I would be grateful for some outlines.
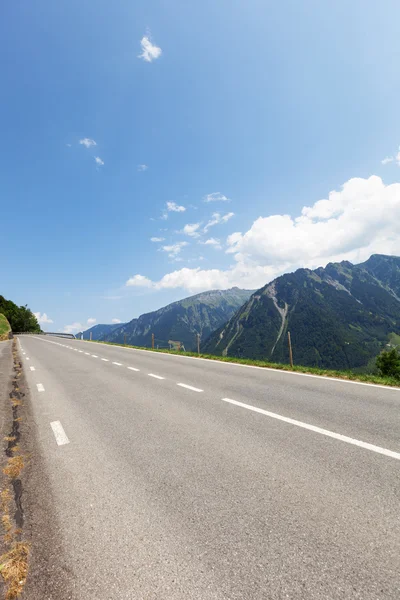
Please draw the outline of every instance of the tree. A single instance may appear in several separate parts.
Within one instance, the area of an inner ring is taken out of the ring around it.
[[[40,326],[35,316],[28,307],[27,305],[18,307],[15,303],[10,300],[6,300],[3,296],[0,295],[0,312],[4,314],[9,322],[13,332],[41,332]]]
[[[376,364],[382,375],[396,378],[400,380],[400,354],[394,347],[392,350],[383,352],[377,357]]]

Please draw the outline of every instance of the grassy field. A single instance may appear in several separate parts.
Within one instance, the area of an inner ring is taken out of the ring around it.
[[[1,313],[0,314],[0,341],[8,339],[8,333],[11,329],[8,321],[5,316]]]
[[[318,375],[322,377],[335,378],[395,387],[400,387],[400,380],[394,378],[368,374],[362,374],[351,371],[336,371],[311,367],[295,366],[292,368],[287,364],[272,363],[260,360],[242,359],[230,357],[224,357],[188,352],[180,352],[172,350],[162,349],[155,349],[119,344],[111,342],[100,342],[92,341],[95,343],[118,346],[162,353],[176,354],[217,361],[256,366],[260,367],[309,374]]]

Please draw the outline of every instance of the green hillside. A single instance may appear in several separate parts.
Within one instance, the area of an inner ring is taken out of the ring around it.
[[[8,334],[11,329],[10,325],[8,321],[4,315],[0,313],[0,341],[8,339]]]
[[[400,334],[400,258],[374,254],[367,262],[355,266],[348,262],[332,264],[315,270],[299,269],[294,273],[283,275],[254,293],[246,304],[223,326],[210,337],[202,347],[203,352],[217,355],[268,360],[285,363],[289,362],[287,334],[290,330],[295,362],[301,365],[334,369],[360,368],[368,364],[389,342],[391,334]]]

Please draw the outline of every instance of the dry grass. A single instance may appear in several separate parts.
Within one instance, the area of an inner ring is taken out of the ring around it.
[[[6,466],[3,470],[4,474],[9,477],[13,480],[18,478],[21,472],[24,467],[24,461],[22,456],[16,456],[9,458]]]
[[[4,439],[6,441],[12,442],[16,440],[16,437],[14,436],[5,436]]]
[[[5,531],[6,532],[8,533],[12,528],[11,519],[9,514],[6,514],[2,516],[2,524]]]
[[[0,557],[0,572],[7,586],[6,597],[5,595],[6,600],[12,600],[18,597],[21,593],[26,582],[28,570],[28,565],[29,545],[23,542],[16,542],[11,549]]]
[[[1,512],[6,513],[8,513],[9,509],[9,504],[11,503],[12,499],[12,495],[10,489],[6,488],[1,492],[0,497],[0,504]]]
[[[17,406],[21,406],[22,404],[22,403],[19,399],[15,398],[12,398],[11,402],[13,407]]]

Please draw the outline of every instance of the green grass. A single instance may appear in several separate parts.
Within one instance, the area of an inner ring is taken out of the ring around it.
[[[8,339],[8,333],[11,329],[8,321],[5,316],[1,312],[0,315],[0,340],[4,340]]]
[[[181,352],[173,350],[163,349],[153,349],[146,347],[141,347],[110,342],[97,341],[93,340],[94,343],[131,348],[153,352],[181,355],[223,362],[228,362],[233,363],[294,372],[317,375],[324,377],[339,378],[339,379],[369,383],[388,386],[400,387],[400,380],[390,377],[386,377],[377,375],[356,373],[352,371],[340,371],[330,370],[312,367],[296,366],[292,368],[287,364],[273,363],[265,361],[240,358],[215,356],[207,354],[199,354],[192,352]]]

